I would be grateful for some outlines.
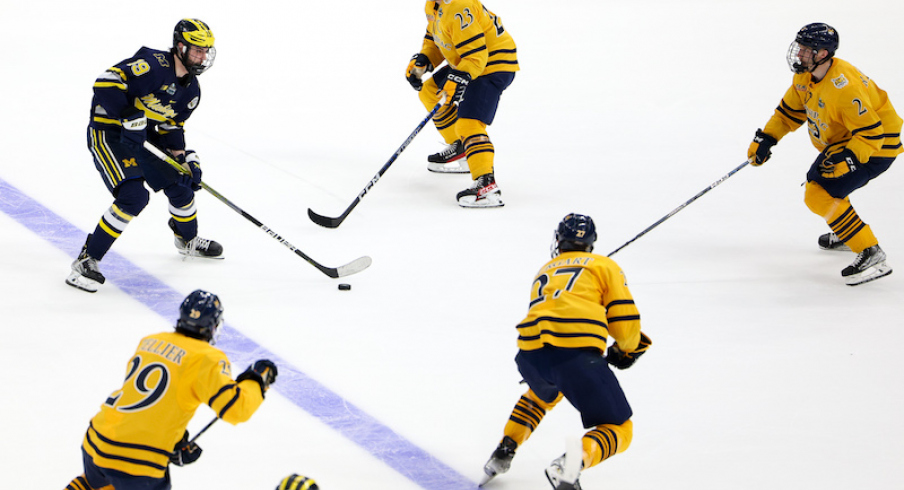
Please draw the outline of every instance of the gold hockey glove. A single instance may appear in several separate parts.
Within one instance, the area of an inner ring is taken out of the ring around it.
[[[446,93],[446,104],[453,104],[457,106],[462,99],[469,83],[471,80],[471,76],[466,72],[450,69],[445,82],[441,90]]]
[[[423,85],[421,78],[426,72],[432,72],[434,68],[429,59],[424,53],[418,53],[413,55],[407,67],[405,76],[409,83],[416,91],[420,91]]]
[[[857,158],[851,150],[845,148],[839,152],[826,157],[819,165],[819,170],[821,175],[826,178],[838,178],[856,170],[860,164]]]
[[[771,148],[778,143],[777,139],[765,133],[760,129],[758,129],[752,142],[748,150],[748,160],[752,166],[759,166],[766,162],[771,156]]]
[[[641,331],[640,340],[637,349],[631,353],[627,353],[621,350],[615,342],[608,348],[606,358],[607,362],[618,369],[623,370],[631,367],[637,359],[648,350],[652,343],[651,339]]]

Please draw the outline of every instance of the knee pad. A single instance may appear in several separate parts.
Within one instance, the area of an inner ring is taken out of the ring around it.
[[[149,202],[150,195],[149,191],[145,188],[143,181],[136,179],[125,180],[118,188],[114,201],[114,205],[124,212],[133,217],[139,215]]]
[[[182,208],[186,207],[193,203],[194,197],[194,192],[187,187],[174,184],[167,187],[163,190],[169,201],[171,207]]]
[[[806,183],[804,201],[808,208],[814,213],[820,216],[827,222],[831,221],[846,205],[848,201],[847,199],[840,199],[832,197],[823,187],[811,181]]]

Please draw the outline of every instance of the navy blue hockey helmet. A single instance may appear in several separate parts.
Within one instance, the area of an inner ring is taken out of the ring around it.
[[[222,322],[223,307],[217,295],[201,290],[196,290],[186,297],[180,307],[180,316],[175,327],[176,331],[191,337],[209,342],[214,345],[218,328]]]
[[[561,253],[568,251],[577,251],[592,252],[597,236],[595,225],[591,217],[579,214],[571,213],[564,217],[558,225],[554,237],[551,253],[552,257],[556,257]]]
[[[216,55],[216,50],[214,46],[215,38],[209,26],[204,22],[198,19],[190,19],[186,18],[179,21],[173,31],[173,47],[175,54],[189,72],[195,76],[200,75],[213,65]],[[206,50],[204,60],[198,63],[192,62],[189,58],[188,49],[191,45]],[[180,43],[184,46],[180,51],[179,47]]]
[[[796,73],[804,73],[808,71],[812,71],[815,67],[827,61],[833,57],[839,46],[839,36],[836,30],[827,24],[823,23],[811,23],[801,28],[798,32],[788,51],[788,64],[792,71]],[[826,50],[828,55],[814,64],[807,63],[799,58],[800,47],[805,47],[817,52],[821,50]]]

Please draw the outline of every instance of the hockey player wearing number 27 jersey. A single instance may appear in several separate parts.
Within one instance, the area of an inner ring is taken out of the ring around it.
[[[517,448],[527,440],[549,410],[565,398],[579,411],[585,428],[590,429],[582,438],[582,459],[575,466],[587,469],[628,448],[633,436],[632,410],[609,364],[625,370],[649,348],[652,342],[640,329],[640,317],[622,271],[612,259],[591,253],[596,236],[595,225],[590,217],[570,213],[558,226],[553,244],[553,258],[540,269],[531,286],[528,314],[517,326],[519,352],[515,359],[519,370],[529,388],[515,406],[505,427],[502,440],[484,468],[486,476],[481,484],[508,470]],[[569,476],[564,470],[567,465],[564,456],[552,462],[545,472],[554,489],[580,489],[577,474]],[[616,341],[607,349],[609,334]]]
[[[806,123],[812,144],[820,153],[809,169],[804,200],[811,211],[825,220],[832,232],[819,237],[819,248],[849,250],[858,254],[854,262],[841,272],[846,284],[853,286],[888,275],[893,270],[885,264],[885,255],[869,225],[863,222],[850,203],[849,195],[886,171],[903,150],[900,137],[902,121],[885,92],[872,80],[848,62],[834,57],[840,39],[834,28],[822,23],[813,23],[801,28],[789,49],[787,61],[794,74],[792,84],[764,128],[758,131],[748,151],[748,160],[757,167],[769,159],[772,147],[788,133],[797,129]]]
[[[174,332],[163,332],[143,338],[126,367],[125,379],[122,387],[110,394],[90,423],[82,445],[85,473],[72,481],[66,490],[106,490],[110,484],[116,490],[167,490],[171,488],[168,464],[173,463],[179,466],[196,461],[202,450],[193,442],[189,443],[186,428],[201,403],[211,407],[218,418],[234,425],[248,420],[261,404],[266,391],[276,378],[277,367],[269,360],[259,360],[233,380],[230,363],[225,354],[214,346],[222,319],[222,307],[216,295],[199,290],[186,297],[180,308],[180,316]]]

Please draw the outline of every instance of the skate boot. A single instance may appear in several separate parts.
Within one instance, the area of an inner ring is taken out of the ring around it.
[[[508,471],[517,448],[517,444],[510,436],[505,436],[484,466],[485,475],[478,486],[482,486],[498,475]]]
[[[98,261],[87,254],[87,245],[92,235],[89,234],[78,257],[71,265],[72,272],[66,280],[67,284],[82,290],[93,293],[97,291],[99,285],[105,283],[105,278],[99,270]]]
[[[170,218],[169,225],[175,236],[174,243],[180,254],[189,257],[197,257],[213,259],[222,259],[223,248],[218,242],[196,236],[191,240],[186,242],[177,230],[174,219]]]
[[[566,454],[552,461],[545,471],[548,479],[554,490],[582,490],[579,481],[580,469],[574,477],[573,481],[570,481],[569,475],[566,475]],[[583,467],[583,461],[580,466]]]
[[[818,239],[818,245],[820,249],[827,250],[848,251],[852,251],[844,242],[839,239],[835,233],[822,234]]]
[[[491,172],[481,176],[474,180],[471,187],[457,194],[457,199],[460,206],[469,208],[492,207],[503,207],[504,203],[501,198],[501,191],[495,181],[494,174]]]
[[[886,255],[882,249],[877,245],[865,249],[859,253],[852,264],[842,270],[841,274],[845,280],[845,283],[850,286],[862,284],[888,275],[892,273],[892,269],[886,264]]]
[[[428,156],[428,170],[433,172],[442,173],[469,173],[469,169],[465,155],[465,151],[464,144],[459,140],[447,146],[447,148],[437,153]]]

